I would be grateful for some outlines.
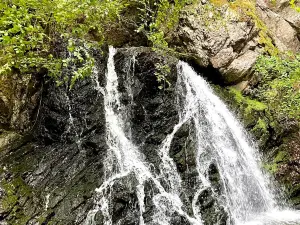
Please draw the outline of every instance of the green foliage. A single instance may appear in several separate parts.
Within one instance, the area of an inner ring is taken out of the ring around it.
[[[279,163],[283,162],[288,159],[288,153],[285,151],[279,151],[276,156],[274,160],[275,163]]]
[[[58,84],[67,83],[72,87],[77,80],[85,77],[90,74],[95,61],[88,52],[91,47],[100,46],[107,40],[109,34],[108,30],[113,26],[118,24],[120,14],[126,10],[130,5],[138,5],[140,22],[136,22],[138,27],[137,32],[144,32],[152,46],[156,50],[165,53],[170,51],[166,40],[167,36],[174,28],[178,22],[180,12],[183,8],[190,0],[177,0],[173,1],[165,0],[144,0],[140,1],[136,0],[84,0],[80,1],[74,0],[3,0],[0,4],[0,74],[7,74],[12,71],[16,71],[22,74],[43,71],[47,71],[49,76],[54,77]],[[68,46],[69,56],[66,58],[61,56],[56,48],[57,43],[68,42]],[[62,76],[62,71],[66,68],[72,67],[76,65],[71,78],[67,76]],[[160,75],[157,80],[163,80]]]
[[[62,60],[55,51],[55,45],[59,39],[67,40],[72,39],[78,39],[85,40],[87,46],[97,45],[102,44],[105,39],[105,28],[110,24],[116,21],[120,13],[128,4],[121,0],[104,0],[100,1],[92,0],[85,0],[81,1],[71,0],[2,0],[0,6],[0,74],[6,74],[13,70],[21,71],[19,73],[26,73],[46,69],[49,75],[56,78],[60,77],[62,68],[68,66],[68,62]],[[73,84],[76,79],[86,76],[91,70],[87,68],[92,66],[92,61],[88,55],[80,49],[70,48],[69,49],[79,61],[85,61],[79,69],[74,72],[71,83]],[[90,33],[92,31],[97,34],[98,40],[92,40]],[[84,56],[80,56],[83,52]]]
[[[148,0],[138,1],[141,5],[140,9],[140,17],[142,22],[136,32],[143,32],[147,37],[153,49],[163,55],[166,54],[176,54],[168,45],[167,39],[170,32],[174,30],[179,21],[180,13],[185,6],[193,2],[193,0],[176,0],[172,1],[166,0],[156,0],[152,1]],[[169,87],[170,84],[165,76],[171,71],[168,65],[163,65],[157,62],[156,67],[156,73],[157,81],[160,83],[159,88]]]
[[[144,32],[148,38],[151,43],[153,48],[157,50],[169,51],[168,46],[166,39],[169,33],[174,29],[178,22],[181,10],[183,9],[185,5],[192,2],[191,0],[176,0],[172,1],[166,0],[156,0],[152,1],[144,0],[139,2],[143,5],[140,9],[140,15],[142,23],[138,29],[138,32]]]
[[[282,151],[277,152],[273,161],[269,163],[264,164],[264,166],[263,166],[265,169],[273,174],[275,174],[277,173],[279,168],[281,164],[287,161],[289,157],[289,154],[285,151],[282,150]]]
[[[238,103],[236,104],[240,104],[245,106],[245,112],[247,113],[251,113],[253,110],[258,111],[262,111],[266,109],[267,107],[264,103],[254,100],[251,99],[242,95],[242,93],[238,90],[234,88],[229,88],[229,92],[233,94],[236,102]]]
[[[264,144],[266,140],[267,142],[269,132],[268,130],[269,124],[268,126],[268,121],[265,117],[267,110],[267,105],[261,102],[254,100],[247,96],[243,96],[242,92],[232,87],[228,89],[228,93],[226,97],[227,98],[231,99],[231,104],[233,104],[234,108],[238,108],[241,116],[243,120],[245,126],[251,129],[251,133],[258,139],[260,140],[260,144]]]
[[[264,164],[263,166],[265,170],[269,171],[270,173],[275,174],[278,170],[278,164],[274,163],[267,163],[269,164]]]
[[[167,88],[171,86],[170,82],[167,80],[167,76],[170,72],[170,68],[169,65],[162,65],[161,63],[157,63],[155,66],[156,68],[155,75],[160,85],[157,87],[160,89]]]
[[[300,12],[300,7],[295,4],[299,2],[298,0],[290,0],[290,2],[289,2],[292,8],[296,10],[298,12]]]
[[[300,110],[299,112],[300,104],[300,55],[295,56],[289,55],[291,56],[261,56],[258,60],[255,68],[257,72],[261,78],[261,84],[258,89],[258,96],[261,100],[267,104],[270,109],[274,112],[276,112],[277,116],[282,117],[294,118],[300,120]]]

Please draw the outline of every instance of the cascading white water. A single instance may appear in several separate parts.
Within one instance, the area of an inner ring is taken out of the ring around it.
[[[177,213],[186,219],[189,224],[202,225],[201,211],[196,204],[199,196],[205,190],[212,187],[207,172],[212,162],[217,166],[221,178],[223,195],[215,196],[229,214],[231,223],[237,225],[295,224],[300,221],[300,214],[289,210],[280,210],[271,192],[267,181],[259,167],[259,157],[256,148],[249,140],[242,127],[222,102],[213,92],[205,80],[196,74],[190,66],[183,62],[178,62],[178,78],[176,86],[178,105],[179,121],[174,127],[172,132],[168,135],[157,150],[161,162],[159,174],[155,174],[149,167],[138,147],[133,144],[130,133],[125,125],[128,121],[128,112],[125,106],[121,104],[118,88],[118,79],[114,65],[114,57],[116,50],[111,47],[107,66],[107,81],[105,89],[101,88],[95,78],[96,89],[105,96],[104,97],[107,135],[106,139],[108,147],[107,156],[104,164],[105,168],[105,179],[102,185],[96,190],[97,196],[94,209],[89,212],[86,222],[87,225],[96,225],[95,218],[96,213],[101,211],[106,225],[113,225],[110,209],[111,201],[111,189],[114,183],[127,176],[132,175],[136,178],[135,189],[139,207],[139,225],[145,225],[143,214],[145,210],[145,188],[146,182],[150,181],[158,192],[153,194],[152,199],[155,209],[152,221],[146,224],[152,225],[157,224],[166,225],[171,224],[173,213]],[[186,122],[193,122],[196,136],[197,165],[198,179],[200,184],[191,203],[193,208],[193,216],[184,211],[184,204],[180,197],[183,191],[181,185],[181,178],[172,159],[169,155],[170,146],[176,133]]]
[[[270,189],[270,184],[268,184],[268,180],[263,174],[259,166],[260,162],[259,156],[254,144],[250,141],[242,127],[225,105],[213,92],[206,81],[200,76],[187,64],[183,62],[178,62],[178,69],[179,72],[177,86],[178,94],[183,96],[180,108],[190,112],[189,119],[194,121],[195,126],[198,148],[197,168],[202,185],[197,194],[211,185],[208,178],[208,167],[213,162],[217,165],[223,185],[224,199],[220,199],[221,202],[225,202],[225,207],[230,214],[234,223],[239,224],[250,223],[251,220],[256,220],[263,224],[270,222],[300,222],[300,214],[295,212],[287,211],[280,211],[279,207],[275,201]],[[195,198],[199,197],[196,194]]]
[[[182,209],[182,203],[179,196],[175,192],[170,193],[166,191],[160,182],[160,180],[154,173],[153,175],[139,150],[126,135],[125,128],[126,108],[121,104],[118,89],[118,80],[114,65],[114,56],[116,52],[115,48],[110,47],[107,69],[107,82],[104,93],[105,114],[106,118],[106,127],[107,131],[106,140],[109,148],[107,154],[106,160],[104,164],[105,168],[105,181],[96,191],[98,195],[95,209],[90,211],[86,220],[86,225],[96,225],[94,218],[96,214],[99,210],[102,211],[106,225],[112,225],[112,219],[109,210],[109,205],[111,198],[109,190],[116,181],[131,174],[134,174],[138,183],[136,186],[136,190],[139,204],[140,214],[140,225],[144,224],[143,214],[144,210],[144,185],[147,180],[152,181],[159,193],[153,196],[153,201],[157,209],[153,219],[158,224],[164,225],[169,223],[171,219],[170,212],[176,212],[180,215],[185,217],[191,224],[198,225],[202,225],[202,222],[188,216]],[[177,181],[171,180],[171,186],[176,190]],[[171,159],[164,155],[165,160],[171,163]],[[97,86],[98,91],[103,93],[102,87]],[[177,174],[173,167],[168,170],[172,170],[172,174]],[[94,82],[98,85],[100,83]]]

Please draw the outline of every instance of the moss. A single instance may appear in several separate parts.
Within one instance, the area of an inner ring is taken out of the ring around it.
[[[272,162],[264,164],[263,166],[266,170],[275,175],[278,172],[280,164],[284,163],[288,158],[288,153],[286,151],[282,150],[278,152],[275,156]]]
[[[5,210],[9,211],[11,208],[15,206],[18,201],[19,197],[16,194],[15,186],[10,182],[3,181],[2,180],[1,185],[4,190],[6,195],[5,196],[2,200],[1,204],[4,209]]]
[[[232,87],[230,88],[229,89],[229,93],[233,95],[235,100],[237,104],[243,104],[247,106],[246,109],[247,113],[248,112],[252,110],[262,111],[266,109],[267,107],[264,103],[254,100],[253,100],[248,97],[243,96],[242,92]]]
[[[238,108],[242,115],[242,117],[247,128],[248,126],[255,127],[258,122],[262,123],[262,121],[258,121],[258,118],[262,117],[265,115],[265,111],[267,107],[264,103],[254,100],[248,97],[243,96],[241,92],[235,88],[231,87],[228,91],[229,98],[233,100],[234,101],[234,105]],[[262,124],[259,124],[258,127],[263,126]]]
[[[253,129],[251,129],[251,131],[255,136],[258,140],[259,138],[260,147],[263,147],[268,141],[270,136],[269,127],[268,123],[264,119],[260,117],[257,122]]]
[[[300,12],[300,8],[298,4],[297,6],[297,2],[299,1],[295,0],[290,0],[289,2],[292,9],[297,10],[295,11]]]
[[[279,151],[276,156],[274,160],[274,163],[281,163],[287,160],[288,158],[288,153],[285,151]]]
[[[263,163],[263,168],[269,172],[273,174],[277,174],[276,173],[278,170],[278,165],[276,163],[272,163],[268,164],[270,163],[265,163],[264,165]]]
[[[267,125],[265,121],[262,119],[260,117],[255,127],[256,129],[260,129],[264,131],[268,130],[267,129]]]
[[[25,214],[23,207],[24,202],[31,196],[31,190],[21,177],[16,177],[10,181],[4,180],[1,181],[1,186],[4,191],[5,194],[1,200],[1,205],[4,212],[9,213],[9,218],[7,222],[10,225],[23,225],[27,223],[30,218],[30,216]]]

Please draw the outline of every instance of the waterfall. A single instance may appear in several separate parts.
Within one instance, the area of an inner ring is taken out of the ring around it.
[[[199,178],[202,182],[202,190],[211,186],[208,177],[208,167],[212,161],[216,163],[219,171],[222,182],[224,199],[219,199],[225,203],[225,209],[229,212],[234,224],[243,224],[255,219],[254,224],[263,224],[266,222],[300,221],[300,215],[295,212],[287,211],[281,211],[275,200],[271,190],[271,185],[263,174],[259,166],[261,164],[258,152],[254,143],[250,141],[242,127],[225,105],[214,93],[206,81],[200,76],[187,64],[183,62],[179,62],[177,67],[179,72],[177,86],[179,96],[183,99],[179,108],[190,112],[189,119],[194,121],[197,139],[197,169],[199,174]]]
[[[95,87],[104,97],[106,124],[106,140],[108,147],[106,159],[104,163],[105,175],[102,185],[96,189],[95,208],[88,213],[85,225],[97,225],[96,214],[101,213],[104,220],[101,224],[114,225],[111,210],[113,187],[121,179],[131,176],[136,179],[130,185],[136,193],[138,205],[139,224],[162,225],[172,224],[172,218],[176,214],[184,218],[186,222],[180,224],[202,225],[206,223],[202,218],[201,211],[197,204],[198,199],[202,192],[212,187],[209,177],[209,166],[213,163],[218,169],[222,186],[222,195],[212,193],[219,203],[225,210],[231,218],[226,223],[237,225],[251,224],[255,225],[276,224],[293,224],[300,221],[300,214],[289,210],[283,210],[278,206],[270,189],[271,185],[259,167],[260,162],[258,152],[254,144],[250,141],[242,127],[225,105],[213,92],[206,81],[200,76],[187,64],[180,61],[177,66],[178,74],[176,90],[179,121],[165,138],[157,150],[160,161],[159,172],[154,172],[138,147],[134,143],[127,126],[129,122],[128,109],[120,100],[120,94],[118,90],[118,78],[115,68],[114,56],[117,50],[110,47],[106,76],[107,80],[105,88],[100,87],[95,75]],[[173,160],[169,155],[170,148],[173,139],[178,130],[187,122],[191,122],[195,131],[196,143],[196,163],[199,185],[190,203],[192,207],[192,213],[187,211],[181,196],[183,191],[181,177]],[[144,219],[146,194],[145,190],[147,184],[151,183],[151,188],[156,190],[151,197],[154,209],[150,222]],[[134,68],[135,59],[131,59],[130,62]],[[129,93],[131,100],[133,100],[132,93]],[[130,72],[134,73],[134,69]]]

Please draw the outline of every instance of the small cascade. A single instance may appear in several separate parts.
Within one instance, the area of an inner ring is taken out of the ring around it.
[[[72,110],[70,99],[68,95],[66,94],[68,93],[64,93],[65,95],[66,101],[68,108],[69,119],[68,124],[68,129],[67,127],[66,135],[72,132],[73,130],[75,133],[76,143],[78,147],[79,150],[81,147],[81,143],[80,136],[81,136],[76,130],[76,128],[74,124],[74,119],[71,112]]]
[[[134,100],[132,89],[135,63],[134,55],[129,61],[127,79],[124,83],[129,97],[129,104],[124,105],[121,100],[121,94],[118,90],[118,77],[115,70],[114,59],[117,50],[110,47],[107,65],[106,82],[105,88],[101,87],[98,82],[97,69],[94,70],[95,89],[104,96],[106,124],[106,141],[108,148],[104,166],[105,173],[102,185],[96,189],[95,206],[88,214],[85,225],[95,225],[99,224],[112,225],[116,224],[112,214],[112,204],[115,185],[125,185],[134,190],[137,200],[137,207],[131,210],[138,210],[138,225],[171,225],[174,215],[179,215],[183,220],[177,224],[198,225],[205,225],[198,202],[200,197],[204,191],[211,190],[212,195],[228,215],[227,225],[268,225],[295,224],[300,222],[300,213],[281,209],[274,199],[270,184],[259,167],[260,161],[258,151],[254,144],[250,140],[242,127],[225,105],[213,92],[208,83],[187,64],[180,61],[177,66],[178,74],[176,88],[176,95],[179,119],[177,123],[161,143],[157,150],[160,164],[158,171],[154,172],[139,148],[132,139],[130,124],[130,106]],[[191,212],[187,210],[186,202],[182,198],[182,194],[187,190],[182,187],[182,180],[175,163],[169,154],[172,143],[177,132],[187,123],[191,126],[195,134],[195,152],[196,158],[197,186],[189,203],[192,208]],[[220,176],[221,194],[214,192],[209,176],[209,169],[212,164],[217,168]],[[152,205],[152,214],[145,220],[145,215],[149,197]],[[148,196],[147,186],[151,186],[152,194]],[[100,212],[102,222],[97,222],[97,216]]]
[[[114,56],[116,52],[115,48],[110,47],[110,52],[107,67],[107,80],[104,97],[107,135],[106,138],[108,146],[108,150],[106,160],[104,164],[105,168],[105,180],[101,186],[96,191],[97,193],[96,208],[90,211],[86,220],[86,225],[95,225],[95,216],[100,210],[104,218],[104,224],[109,225],[113,224],[110,212],[111,189],[115,182],[123,178],[132,174],[135,176],[137,182],[136,189],[139,205],[140,217],[139,224],[144,224],[143,213],[145,210],[144,206],[145,196],[144,189],[146,181],[151,181],[158,190],[158,193],[154,195],[153,202],[156,208],[156,212],[153,218],[154,224],[169,224],[173,213],[177,213],[187,219],[192,225],[202,225],[202,222],[190,217],[182,209],[183,204],[176,192],[172,191],[177,189],[178,181],[166,178],[171,187],[171,192],[167,191],[160,182],[160,176],[152,174],[143,156],[139,151],[138,147],[134,145],[125,132],[126,121],[124,121],[127,112],[120,100],[120,95],[118,91],[118,80],[114,65]],[[169,170],[171,170],[170,174],[174,174],[176,178],[180,179],[174,166],[170,166]],[[171,159],[168,158],[166,154],[162,153],[165,158],[164,162],[168,162],[172,165]],[[165,149],[169,142],[170,137],[167,137],[162,148]],[[165,152],[164,149],[160,152]]]

